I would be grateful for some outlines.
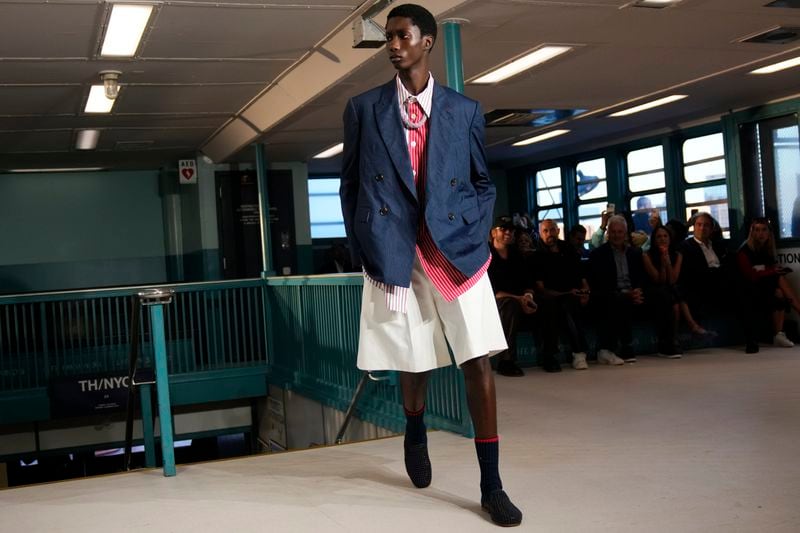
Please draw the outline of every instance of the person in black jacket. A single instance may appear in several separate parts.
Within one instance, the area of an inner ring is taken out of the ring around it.
[[[683,262],[678,282],[684,307],[684,317],[693,333],[699,335],[710,335],[714,334],[701,326],[698,321],[704,321],[713,310],[723,309],[728,301],[726,286],[729,279],[727,264],[727,251],[722,239],[712,239],[715,225],[715,221],[709,213],[701,212],[694,216],[693,235],[684,241],[680,250],[683,257]]]
[[[589,259],[589,276],[591,291],[591,299],[595,312],[599,350],[597,356],[598,362],[602,364],[621,365],[627,362],[635,362],[631,346],[632,341],[631,320],[635,308],[644,304],[643,284],[645,278],[641,252],[638,248],[630,246],[627,242],[628,228],[625,218],[619,215],[614,215],[608,220],[607,231],[607,242],[592,252]]]

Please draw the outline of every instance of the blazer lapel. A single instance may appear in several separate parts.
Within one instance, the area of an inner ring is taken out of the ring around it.
[[[374,107],[378,131],[386,147],[392,161],[402,181],[415,199],[417,196],[411,164],[397,101],[395,79],[383,86],[380,100],[376,103]]]
[[[435,82],[430,122],[427,144],[427,170],[426,175],[428,180],[443,176],[444,164],[447,158],[447,149],[448,145],[447,136],[453,132],[453,118],[451,101],[442,87]]]

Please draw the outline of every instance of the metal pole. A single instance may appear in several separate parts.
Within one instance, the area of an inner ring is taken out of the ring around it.
[[[164,475],[168,477],[175,476],[176,472],[174,453],[173,430],[172,424],[165,334],[163,306],[172,302],[174,291],[167,289],[152,289],[138,293],[142,304],[149,307],[151,323],[151,332],[155,358],[156,384],[163,464]]]
[[[256,167],[258,188],[260,225],[262,246],[262,276],[269,276],[275,274],[273,266],[272,257],[270,222],[269,201],[267,185],[267,166],[263,143],[258,143],[254,145],[256,158]]]
[[[452,89],[460,93],[464,93],[464,82],[462,56],[460,26],[462,23],[469,22],[465,19],[454,19],[446,19],[443,24],[445,39],[445,61],[447,77],[447,85]]]

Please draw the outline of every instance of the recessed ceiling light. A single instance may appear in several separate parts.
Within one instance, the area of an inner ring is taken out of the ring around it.
[[[96,148],[99,139],[100,131],[96,129],[84,129],[78,131],[75,148],[79,150],[92,150]]]
[[[535,143],[547,140],[570,132],[572,130],[564,129],[557,129],[514,143],[511,145],[516,147],[529,145]]]
[[[117,100],[115,99],[110,99],[106,97],[103,85],[92,85],[91,88],[84,111],[86,113],[109,113]]]
[[[618,117],[630,115],[656,107],[668,104],[685,98],[689,95],[675,94],[677,95],[672,95],[629,108],[613,113],[607,116],[614,117]]]
[[[113,4],[100,54],[101,56],[126,57],[134,57],[142,36],[153,9],[153,5],[143,4]]]
[[[333,146],[319,153],[312,158],[316,159],[320,159],[329,158],[339,154],[343,151],[343,142]]]
[[[467,80],[467,83],[476,84],[493,84],[502,81],[569,51],[573,49],[573,46],[559,45],[543,45],[523,55],[489,71]]]
[[[758,69],[751,71],[750,74],[768,74],[791,68],[798,66],[800,66],[800,56],[794,58],[783,61],[762,67]]]

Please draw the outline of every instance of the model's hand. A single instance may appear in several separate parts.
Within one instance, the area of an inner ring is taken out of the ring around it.
[[[639,287],[628,292],[628,295],[634,305],[639,305],[644,303],[644,296],[643,292]]]
[[[534,300],[532,293],[527,293],[519,297],[520,304],[522,309],[525,314],[532,314],[536,312],[538,308],[538,306]]]

